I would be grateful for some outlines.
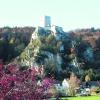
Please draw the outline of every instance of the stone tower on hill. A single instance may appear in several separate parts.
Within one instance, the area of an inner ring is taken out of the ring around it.
[[[51,17],[49,16],[45,16],[44,21],[44,26],[46,30],[50,30],[51,28]]]

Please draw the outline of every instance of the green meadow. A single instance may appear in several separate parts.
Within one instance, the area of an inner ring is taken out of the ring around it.
[[[61,98],[61,100],[100,100],[100,95],[98,96],[91,96],[79,97],[71,97],[65,98]]]

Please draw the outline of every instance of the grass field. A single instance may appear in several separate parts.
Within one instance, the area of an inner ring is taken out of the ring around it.
[[[100,100],[100,96],[86,96],[84,97],[73,97],[65,98],[61,98],[61,100]]]

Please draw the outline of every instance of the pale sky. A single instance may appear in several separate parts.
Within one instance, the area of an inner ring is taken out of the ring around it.
[[[80,28],[89,28],[91,27],[100,28],[100,0],[0,0],[0,27],[7,26],[12,26],[10,27],[17,26],[37,26],[41,25],[42,22],[43,24],[43,16],[47,15],[51,16],[52,24],[61,26],[65,28],[66,30],[70,30]]]

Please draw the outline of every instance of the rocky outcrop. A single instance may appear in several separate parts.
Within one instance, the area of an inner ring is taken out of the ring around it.
[[[46,69],[47,67],[49,71],[55,73],[55,72],[59,73],[63,70],[66,70],[66,72],[68,68],[71,72],[73,69],[73,68],[77,70],[79,73],[78,62],[77,57],[72,58],[68,57],[71,55],[70,49],[73,48],[75,48],[75,45],[73,41],[69,35],[69,34],[63,31],[62,27],[54,26],[54,27],[50,29],[52,30],[45,30],[45,28],[41,27],[36,28],[31,37],[30,43],[28,45],[18,58],[19,60],[20,58],[21,65],[25,66],[42,65],[46,66]],[[70,59],[71,61],[67,60]],[[72,66],[74,67],[69,67]]]

